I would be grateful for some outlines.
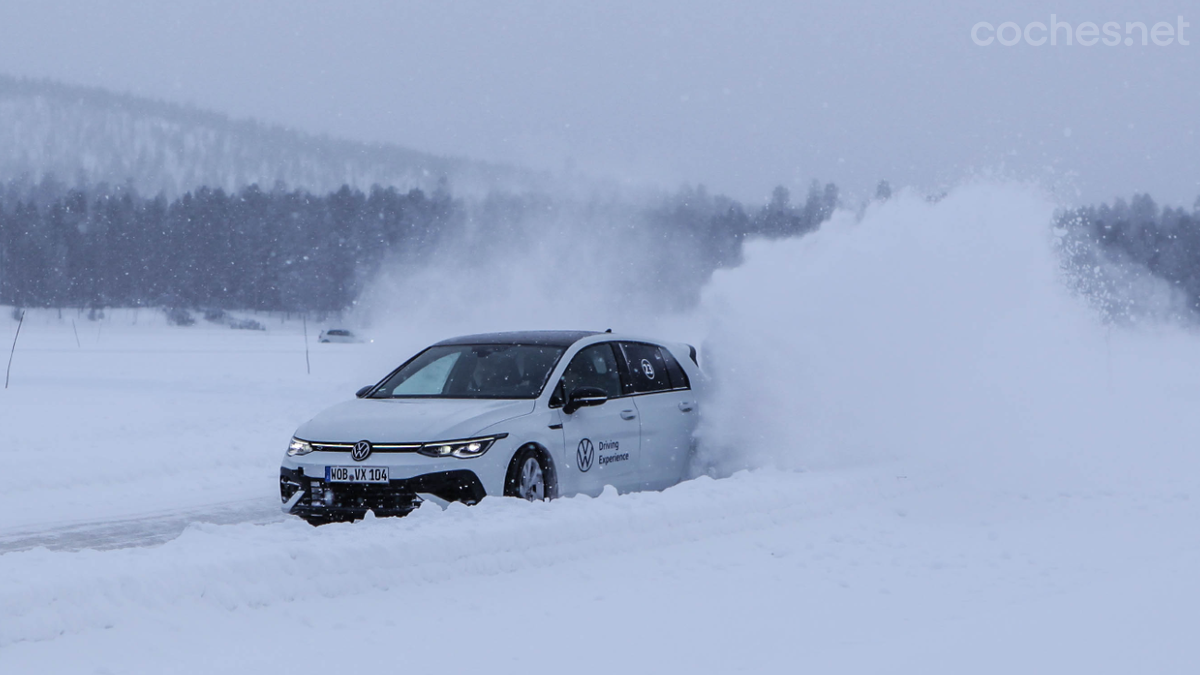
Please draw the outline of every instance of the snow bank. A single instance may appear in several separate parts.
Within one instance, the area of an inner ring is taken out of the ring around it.
[[[688,482],[663,493],[646,493],[618,497],[612,488],[599,498],[580,497],[539,504],[493,497],[472,508],[453,503],[445,512],[427,505],[404,519],[376,519],[314,528],[297,519],[269,525],[196,525],[164,546],[103,551],[53,552],[42,549],[0,555],[0,647],[19,641],[51,639],[69,633],[118,625],[126,616],[182,605],[198,605],[230,610],[358,595],[376,589],[405,588],[455,577],[499,574],[517,569],[551,567],[589,558],[615,555],[767,527],[781,520],[793,520],[856,506],[913,489],[910,483],[886,470],[834,476],[800,477],[783,473],[742,474],[717,483],[709,479]]]

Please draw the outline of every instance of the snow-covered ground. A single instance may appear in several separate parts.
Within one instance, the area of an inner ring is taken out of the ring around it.
[[[0,672],[190,673],[291,671],[684,672],[985,672],[1192,673],[1200,669],[1200,649],[1192,635],[1200,619],[1200,452],[1200,339],[1173,328],[1104,329],[1062,287],[1047,228],[1051,206],[1034,190],[1017,186],[965,186],[935,206],[906,196],[871,208],[860,222],[844,216],[805,240],[751,245],[745,266],[714,277],[699,309],[685,317],[631,317],[619,301],[594,303],[595,322],[583,323],[579,297],[601,291],[528,282],[491,284],[477,295],[436,298],[476,324],[438,323],[437,303],[393,305],[371,318],[373,344],[311,346],[312,375],[307,375],[299,324],[270,322],[266,332],[166,327],[159,316],[118,311],[95,323],[66,314],[31,312],[23,330],[8,391],[0,393],[0,457],[8,477],[0,500]],[[276,471],[285,442],[298,422],[376,378],[435,334],[517,327],[617,327],[702,343],[717,389],[705,410],[703,477],[662,492],[567,499],[535,504],[492,498],[475,507],[421,508],[413,516],[315,528],[277,515]],[[551,289],[506,299],[511,287]],[[0,337],[16,327],[4,310]]]
[[[13,361],[10,388],[4,392],[0,420],[5,440],[2,457],[11,480],[0,496],[0,537],[15,530],[142,515],[173,509],[262,500],[265,485],[277,480],[280,452],[301,417],[353,394],[357,388],[378,378],[378,372],[358,370],[359,354],[373,345],[317,345],[314,331],[309,337],[312,374],[307,375],[301,324],[269,324],[267,331],[236,330],[204,322],[186,328],[167,326],[161,311],[110,310],[103,320],[91,322],[73,312],[28,311]],[[6,307],[0,327],[10,348],[15,326]]]

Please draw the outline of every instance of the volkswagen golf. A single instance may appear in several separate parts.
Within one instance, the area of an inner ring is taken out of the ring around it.
[[[694,347],[597,332],[541,331],[475,335],[444,340],[418,353],[374,385],[362,388],[354,399],[326,410],[297,429],[281,465],[280,486],[284,510],[315,523],[360,519],[370,510],[377,516],[405,515],[424,500],[475,503],[490,494],[537,500],[580,494],[598,495],[609,484],[622,491],[665,488],[681,481],[688,469],[699,412],[697,394],[703,381]]]

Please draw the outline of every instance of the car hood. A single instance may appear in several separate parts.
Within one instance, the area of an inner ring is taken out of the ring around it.
[[[296,430],[297,437],[305,440],[323,442],[353,442],[367,440],[373,443],[393,443],[424,442],[469,438],[497,423],[533,412],[535,400],[441,399],[356,399],[330,407]]]

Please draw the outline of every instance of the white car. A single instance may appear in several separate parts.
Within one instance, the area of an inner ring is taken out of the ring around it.
[[[442,341],[417,354],[378,383],[358,391],[357,398],[325,410],[297,430],[282,461],[280,484],[284,511],[316,523],[362,518],[369,509],[379,516],[406,514],[424,499],[475,503],[490,494],[537,500],[582,493],[597,495],[609,484],[622,491],[665,488],[679,482],[687,473],[699,411],[696,393],[703,380],[694,348],[608,333],[541,331],[474,335]]]
[[[318,342],[323,343],[357,343],[362,341],[353,332],[346,329],[329,329],[321,332],[318,338]]]

